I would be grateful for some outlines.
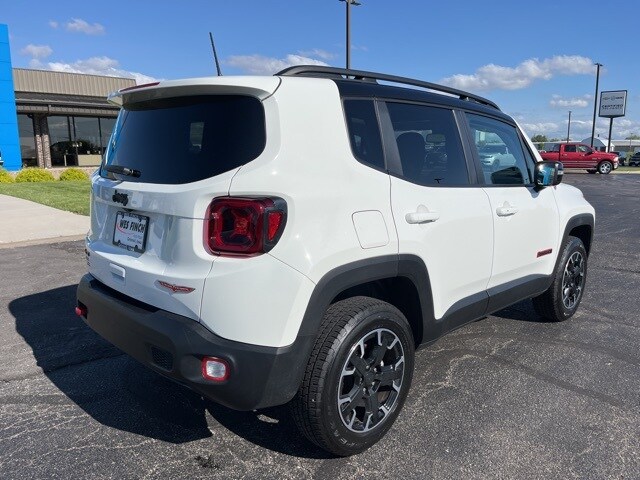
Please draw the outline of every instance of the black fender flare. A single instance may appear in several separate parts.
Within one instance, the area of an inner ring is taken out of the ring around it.
[[[595,220],[593,215],[589,213],[582,213],[584,214],[579,214],[572,217],[568,220],[565,226],[561,242],[560,243],[560,248],[564,245],[571,231],[575,228],[581,226],[586,226],[590,227],[590,234],[589,238],[588,245],[584,244],[588,254],[590,253],[591,247],[593,242],[594,228],[595,224]],[[560,251],[558,252],[557,261],[559,260]]]
[[[294,396],[300,385],[323,318],[326,311],[336,297],[342,292],[352,287],[378,280],[399,277],[405,277],[413,283],[418,293],[422,314],[422,325],[425,330],[434,323],[433,305],[430,281],[426,265],[422,259],[415,255],[386,255],[357,261],[343,265],[327,272],[315,286],[309,301],[296,338],[291,348],[295,350],[296,365],[291,368],[289,373],[292,377],[288,385],[291,390],[285,394],[290,400]]]
[[[430,281],[427,268],[423,260],[416,255],[405,254],[401,255],[388,255],[361,260],[340,266],[326,273],[317,284],[312,294],[299,330],[298,336],[316,336],[325,311],[339,294],[349,288],[373,281],[397,277],[404,277],[410,280],[415,286],[419,296],[424,319],[427,311],[426,319],[433,318],[433,306]]]

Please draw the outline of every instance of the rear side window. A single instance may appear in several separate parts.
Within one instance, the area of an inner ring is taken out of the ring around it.
[[[229,171],[258,157],[264,149],[266,141],[264,109],[260,101],[253,97],[235,95],[231,96],[197,96],[162,99],[128,105],[121,110],[105,156],[105,165],[128,167],[141,172],[139,177],[109,173],[102,169],[101,175],[110,178],[148,183],[167,184],[183,184],[205,179]]]
[[[423,185],[469,185],[468,171],[457,126],[452,111],[448,109],[412,104],[392,103],[387,104],[396,140],[402,168],[402,177],[411,182]]]
[[[350,142],[353,154],[359,160],[364,163],[380,169],[385,169],[382,147],[381,137],[374,105],[373,100],[344,100],[344,106]]]

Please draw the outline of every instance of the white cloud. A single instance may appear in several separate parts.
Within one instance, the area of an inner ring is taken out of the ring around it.
[[[561,55],[541,60],[534,58],[526,60],[515,67],[507,67],[493,64],[489,64],[481,67],[473,74],[458,74],[442,79],[440,82],[453,87],[467,90],[478,91],[496,89],[512,90],[525,88],[537,80],[549,80],[555,75],[581,75],[594,73],[593,61],[588,57]]]
[[[553,95],[549,103],[551,107],[558,108],[565,108],[569,107],[576,108],[583,108],[588,107],[590,103],[591,95],[585,95],[581,97],[577,97],[566,99],[558,95]]]
[[[48,45],[39,45],[29,44],[20,51],[21,55],[29,56],[35,59],[40,59],[45,58],[51,55],[53,51]]]
[[[552,133],[556,131],[560,128],[557,123],[549,122],[543,123],[525,123],[521,124],[522,129],[530,136],[540,134],[548,134]]]
[[[51,28],[56,29],[58,28],[59,24],[57,21],[51,20],[48,23]]]
[[[138,84],[148,83],[156,81],[159,79],[140,73],[124,70],[120,66],[117,60],[104,56],[100,57],[93,57],[71,63],[57,62],[49,62],[38,67],[32,68],[44,68],[55,71],[73,73],[100,75],[116,77],[134,78]]]
[[[571,132],[581,132],[588,133],[590,136],[592,125],[592,121],[590,120],[584,121],[572,119],[571,124]],[[598,129],[596,127],[596,132]]]
[[[522,128],[529,137],[539,134],[543,134],[549,138],[558,138],[562,139],[566,138],[567,132],[568,115],[564,115],[564,119],[560,122],[554,121],[547,121],[547,119],[543,118],[536,122],[527,123],[521,122]],[[623,139],[632,134],[636,134],[640,133],[640,121],[626,117],[614,119],[612,137],[614,139]],[[591,136],[592,122],[590,118],[586,118],[588,114],[578,118],[572,117],[570,132],[571,139],[574,141],[581,141]],[[608,136],[609,126],[609,119],[597,117],[596,121],[595,136],[605,140]]]
[[[72,20],[66,23],[66,27],[67,31],[84,33],[90,35],[100,35],[105,33],[105,29],[104,26],[98,23],[89,24],[88,22],[82,19],[77,18],[73,18]]]
[[[298,51],[299,55],[306,57],[316,57],[325,60],[330,60],[336,57],[336,54],[320,49],[314,49],[306,51]]]
[[[233,67],[240,68],[243,72],[254,75],[271,75],[285,68],[296,65],[314,65],[327,66],[328,64],[321,60],[295,54],[289,54],[284,58],[280,59],[272,57],[267,57],[260,55],[232,56],[228,57],[226,63]]]

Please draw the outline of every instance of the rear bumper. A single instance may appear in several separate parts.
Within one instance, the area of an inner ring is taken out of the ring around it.
[[[87,315],[84,321],[94,330],[117,347],[151,369],[223,405],[239,410],[249,410],[284,404],[294,396],[299,386],[312,338],[298,337],[292,345],[278,348],[253,345],[227,340],[217,336],[194,320],[144,304],[113,290],[87,274],[80,281],[77,292],[78,303],[87,308]],[[230,377],[223,382],[213,383],[204,379],[201,372],[201,360],[205,355],[225,359],[230,366]]]

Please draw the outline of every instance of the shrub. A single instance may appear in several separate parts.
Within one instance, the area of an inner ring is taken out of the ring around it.
[[[55,179],[52,174],[52,173],[44,169],[38,168],[27,168],[20,171],[15,177],[15,181],[19,183],[28,182],[40,182],[55,181]]]
[[[4,169],[0,167],[0,183],[13,183],[14,179],[12,175]]]
[[[85,181],[89,179],[87,173],[82,170],[75,168],[70,168],[65,170],[60,174],[59,179],[61,181]]]

